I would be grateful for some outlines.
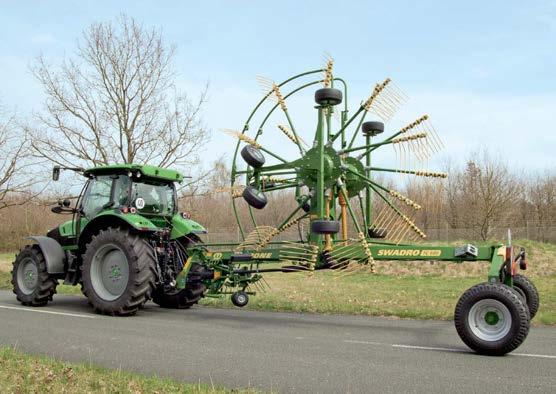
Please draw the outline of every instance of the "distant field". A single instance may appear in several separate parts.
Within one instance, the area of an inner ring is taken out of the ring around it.
[[[469,287],[486,279],[487,263],[465,263],[461,264],[438,262],[378,262],[378,274],[363,273],[346,276],[339,276],[335,273],[327,271],[320,271],[310,275],[303,273],[274,273],[264,276],[271,289],[251,297],[248,309],[262,310],[390,316],[404,318],[433,319],[452,319],[453,310],[458,298]],[[541,307],[533,322],[535,324],[556,324],[556,245],[529,241],[517,241],[516,244],[526,247],[528,252],[529,270],[524,273],[532,278],[539,290],[541,299]],[[12,254],[0,254],[0,288],[11,288],[9,280],[10,261],[14,259]],[[205,299],[200,303],[208,306],[233,307],[228,297],[221,299]],[[61,286],[57,287],[59,293],[74,294],[81,294],[80,287]]]

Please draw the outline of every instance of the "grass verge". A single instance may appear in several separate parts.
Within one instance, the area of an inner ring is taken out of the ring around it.
[[[304,273],[275,273],[264,275],[270,290],[252,297],[246,308],[259,310],[392,316],[404,318],[433,319],[451,319],[456,302],[465,290],[475,284],[485,281],[489,263],[470,263],[456,264],[448,262],[377,262],[377,274],[362,273],[341,277],[330,271],[318,271],[311,275]],[[524,273],[532,279],[540,293],[541,307],[532,324],[556,324],[556,245],[530,241],[516,241],[515,244],[526,247],[530,268]],[[13,254],[0,254],[0,288],[7,289],[11,288],[9,273]],[[204,298],[201,303],[208,306],[221,307],[232,307],[228,297],[217,299]],[[79,286],[74,287],[60,285],[57,292],[67,294],[81,294]]]
[[[164,378],[143,376],[118,370],[111,370],[81,363],[77,364],[58,361],[47,357],[25,355],[6,347],[0,349],[0,393],[34,393],[43,392],[66,393],[100,392],[109,393],[192,393],[254,393],[254,390],[232,390],[200,384],[187,384]]]

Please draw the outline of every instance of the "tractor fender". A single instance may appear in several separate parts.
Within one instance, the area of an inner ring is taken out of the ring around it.
[[[55,239],[44,236],[30,236],[26,238],[35,241],[38,245],[41,251],[44,256],[47,267],[47,272],[50,274],[64,274],[65,270],[64,268],[66,255],[62,247]]]
[[[142,216],[137,214],[118,214],[111,212],[107,212],[98,215],[86,224],[80,235],[78,244],[80,248],[84,248],[87,243],[90,242],[91,237],[101,229],[105,229],[109,227],[124,227],[139,231],[157,231],[158,228],[149,220]]]
[[[207,230],[203,226],[196,222],[190,219],[183,218],[181,214],[175,214],[172,218],[172,222],[171,239],[176,239],[189,234],[206,234]]]

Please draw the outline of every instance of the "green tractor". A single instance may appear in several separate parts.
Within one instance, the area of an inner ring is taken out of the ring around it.
[[[54,167],[53,179],[58,180],[61,169],[69,169],[80,173],[88,179],[75,206],[70,208],[70,200],[62,200],[51,210],[56,213],[72,215],[72,219],[49,231],[46,236],[29,236],[36,244],[25,246],[15,259],[12,277],[14,292],[21,303],[31,306],[42,306],[51,301],[60,279],[70,285],[81,285],[83,293],[97,312],[110,315],[133,315],[149,298],[162,307],[175,308],[188,308],[199,301],[204,292],[203,277],[213,275],[197,265],[188,268],[187,288],[175,289],[177,275],[183,270],[188,248],[200,241],[198,235],[207,232],[201,225],[191,220],[187,214],[178,212],[175,183],[183,181],[183,176],[176,171],[145,165],[126,164],[98,167],[89,169]]]

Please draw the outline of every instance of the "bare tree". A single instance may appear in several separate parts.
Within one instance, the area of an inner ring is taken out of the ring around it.
[[[556,176],[547,171],[543,176],[538,176],[529,180],[526,187],[526,197],[523,204],[527,207],[526,212],[527,216],[527,220],[532,219],[538,227],[546,227],[556,222]],[[546,241],[545,235],[541,231],[540,240]]]
[[[508,218],[512,216],[519,197],[520,189],[516,176],[511,174],[506,166],[499,160],[494,159],[484,151],[482,157],[470,159],[463,170],[451,173],[446,188],[448,210],[447,219],[453,228],[468,228],[472,231],[473,236],[477,236],[484,240],[488,239],[493,226],[498,223],[506,223]]]
[[[0,209],[16,205],[24,204],[30,200],[34,195],[31,188],[36,182],[29,172],[30,168],[32,164],[29,160],[29,143],[26,135],[19,132],[16,128],[14,116],[6,116],[4,112],[0,107]]]
[[[208,134],[200,118],[200,111],[205,99],[206,89],[194,103],[185,95],[180,93],[175,86],[176,74],[173,67],[174,47],[165,45],[160,30],[145,28],[130,17],[122,16],[114,22],[92,24],[82,35],[75,57],[64,60],[59,67],[50,66],[43,57],[39,57],[32,71],[42,86],[46,95],[45,110],[37,115],[38,127],[33,130],[32,146],[36,154],[61,165],[97,165],[117,163],[148,163],[160,166],[191,166],[199,163],[198,150],[208,140]]]

